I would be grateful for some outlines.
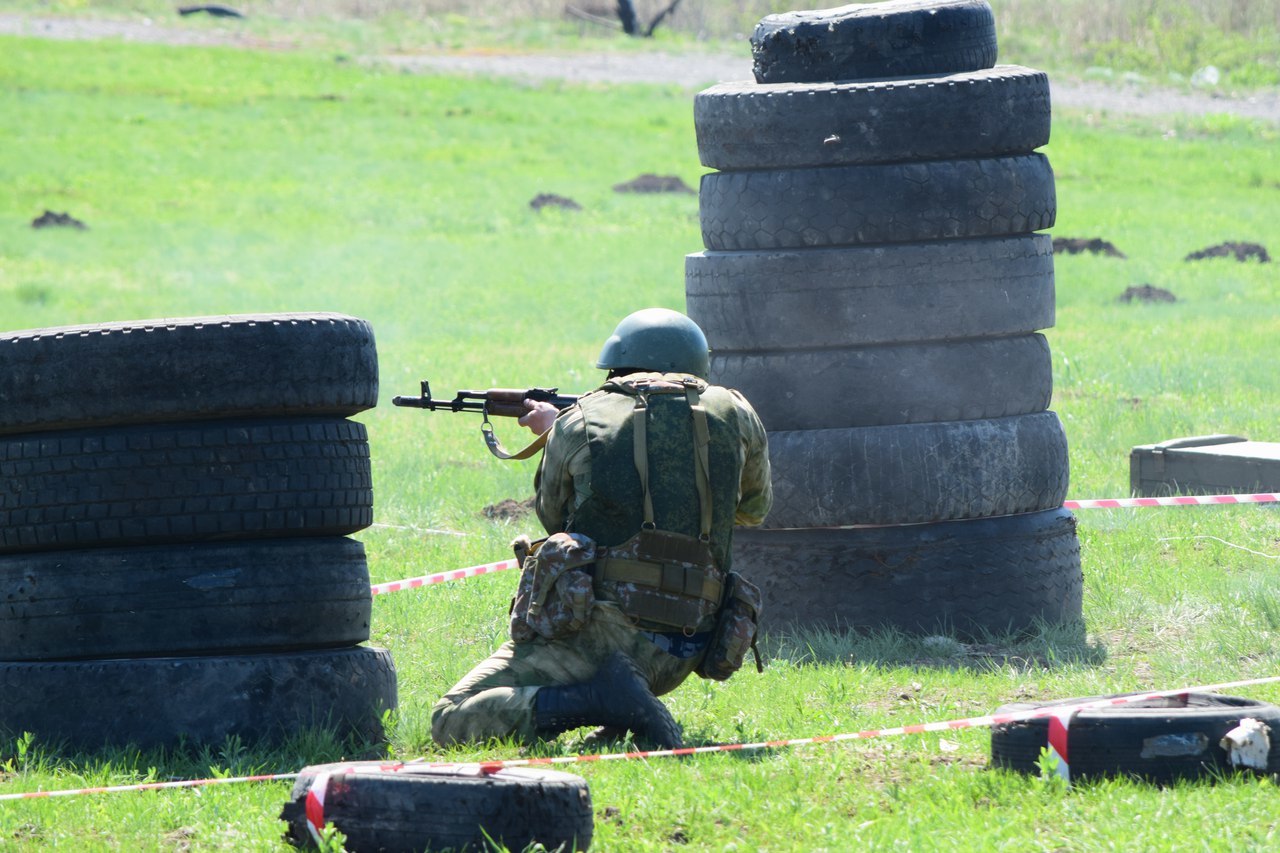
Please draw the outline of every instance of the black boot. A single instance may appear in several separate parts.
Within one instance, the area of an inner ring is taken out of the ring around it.
[[[606,661],[589,681],[567,686],[542,687],[535,695],[534,704],[536,730],[541,735],[554,736],[570,729],[589,725],[606,726],[629,730],[662,749],[673,749],[682,746],[679,726],[666,708],[650,691],[630,661],[622,654],[615,654]]]

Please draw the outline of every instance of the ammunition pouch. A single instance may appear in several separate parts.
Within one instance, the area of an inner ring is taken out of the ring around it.
[[[714,680],[728,680],[741,666],[749,649],[754,654],[757,671],[762,672],[763,668],[756,644],[759,615],[762,609],[762,597],[759,588],[734,571],[726,576],[725,603],[719,614],[706,652],[695,673],[701,677]]]
[[[597,596],[617,602],[621,611],[640,629],[658,631],[680,631],[688,635],[709,630],[719,609],[723,594],[723,574],[716,563],[708,542],[695,537],[652,529],[645,529],[620,545],[603,550],[596,560],[593,572]]]
[[[587,623],[595,603],[591,576],[583,569],[595,559],[596,547],[593,540],[580,534],[558,533],[535,542],[521,536],[513,544],[513,550],[522,567],[516,595],[510,607],[510,635],[516,643],[528,642],[538,638],[558,639],[581,630]]]

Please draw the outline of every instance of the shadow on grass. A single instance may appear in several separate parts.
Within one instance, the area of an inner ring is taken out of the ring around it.
[[[768,660],[783,660],[794,664],[851,663],[909,667],[925,667],[987,672],[1014,667],[1020,670],[1049,669],[1066,666],[1100,666],[1108,659],[1105,645],[1089,642],[1083,621],[1065,623],[1037,623],[1032,630],[1000,635],[988,633],[960,638],[953,631],[924,636],[912,635],[892,628],[869,631],[795,627],[765,634],[759,642],[761,653]]]

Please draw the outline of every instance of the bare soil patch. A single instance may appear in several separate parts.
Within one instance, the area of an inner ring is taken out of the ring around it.
[[[81,230],[87,230],[86,224],[65,212],[55,212],[46,209],[43,214],[32,221],[30,227],[38,229],[52,227],[69,227]]]
[[[533,512],[534,498],[530,498],[522,501],[518,501],[514,499],[505,499],[495,504],[484,507],[481,512],[484,517],[499,521],[518,521],[523,519]]]
[[[1122,258],[1128,257],[1108,241],[1098,238],[1059,238],[1055,237],[1052,242],[1053,253],[1064,253],[1071,254],[1090,253]]]
[[[645,173],[627,182],[614,185],[613,191],[623,193],[676,193],[695,194],[694,190],[687,185],[679,176],[661,176],[650,173]]]
[[[1144,283],[1140,285],[1129,287],[1116,301],[1127,303],[1136,301],[1149,303],[1160,302],[1176,302],[1177,300],[1174,294],[1168,290]]]
[[[1271,259],[1266,249],[1259,244],[1247,242],[1225,242],[1187,255],[1184,260],[1188,261],[1224,257],[1233,257],[1240,262],[1244,262],[1252,258],[1257,258],[1260,263],[1269,263]]]
[[[554,194],[546,193],[541,193],[534,197],[529,203],[530,207],[535,210],[540,210],[544,207],[551,206],[569,210],[582,210],[582,206],[570,198]]]

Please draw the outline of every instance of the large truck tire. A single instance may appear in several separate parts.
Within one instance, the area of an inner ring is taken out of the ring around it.
[[[0,660],[35,661],[240,653],[351,646],[368,640],[372,600],[363,544],[343,537],[301,537],[292,539],[50,551],[0,556]]]
[[[1007,237],[833,248],[750,251],[703,251],[685,256],[686,305],[689,316],[704,330],[712,350],[748,352],[788,349],[800,346],[815,348],[1018,335],[1051,328],[1055,321],[1055,284],[1051,237],[1043,233]]]
[[[377,405],[378,373],[374,336],[369,322],[333,312],[215,316],[120,322],[0,332],[0,435],[118,424],[219,418],[318,415],[345,417]]]
[[[1002,516],[1062,507],[1066,496],[1069,474],[1066,436],[1056,412],[1048,411],[1006,418],[870,427],[772,432],[769,437],[774,504],[764,524],[768,529],[908,524]]]
[[[1049,407],[1052,389],[1052,365],[1048,343],[1041,334],[1010,337],[872,346],[747,353],[716,351],[711,355],[710,378],[714,383],[739,390],[751,401],[767,430],[803,430],[984,419],[1042,412]]]
[[[372,523],[372,490],[369,446],[364,425],[352,421],[317,418],[284,418],[241,421],[213,421],[103,428],[0,437],[0,553],[223,539],[292,536],[349,535]]]
[[[1083,578],[1074,516],[1064,508],[995,518],[912,525],[834,529],[763,530],[743,527],[734,532],[733,567],[762,588],[763,600],[762,630],[783,633],[798,627],[845,631],[894,629],[914,635],[945,634],[968,639],[1030,631],[1043,624],[1068,624],[1081,619]]]
[[[1051,229],[1056,217],[1055,182],[1047,157],[1038,153],[1002,157],[797,169],[715,172],[702,175],[699,197],[703,247],[714,250],[763,250],[1005,236]]]
[[[246,742],[276,743],[305,729],[328,728],[338,736],[376,743],[384,737],[382,717],[397,704],[396,673],[388,650],[358,646],[348,649],[245,655],[221,655],[62,662],[0,662],[0,730],[14,737],[30,731],[43,743],[61,743],[73,749],[90,751],[109,746],[159,747],[221,745],[231,736]]]
[[[922,75],[965,71],[993,67],[998,53],[994,13],[985,0],[890,0],[882,2],[811,11],[796,11],[767,15],[758,23],[751,37],[754,75],[758,83],[807,82]]]
[[[842,82],[759,84],[751,82],[724,82],[699,92],[694,99],[694,121],[701,164],[717,170],[767,169],[990,157],[1032,152],[1049,142],[1051,121],[1049,80],[1046,73],[1011,64],[987,69],[928,77]]]

